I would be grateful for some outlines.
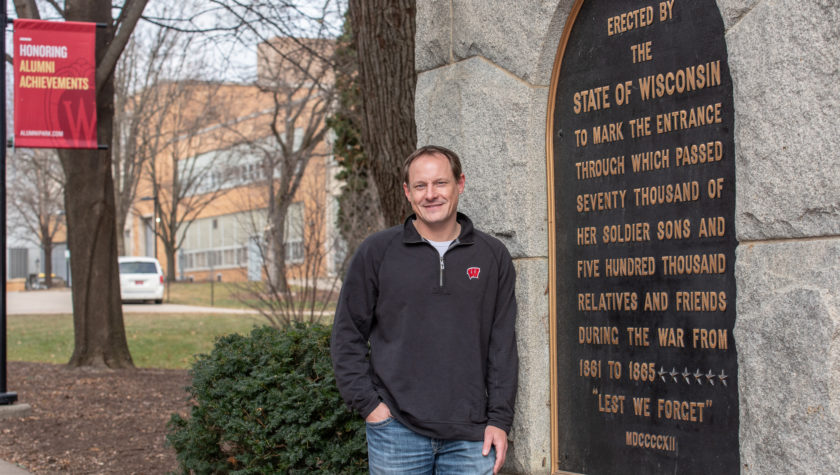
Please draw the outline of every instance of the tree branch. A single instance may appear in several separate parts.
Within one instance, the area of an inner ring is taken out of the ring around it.
[[[16,13],[18,18],[33,19],[40,19],[40,13],[37,6],[35,0],[14,0],[14,4]]]
[[[59,15],[64,18],[64,10],[61,5],[60,6],[56,0],[46,0],[49,5],[53,7],[53,8],[57,13]],[[35,0],[33,0],[34,4]]]
[[[96,92],[99,93],[107,80],[113,73],[117,62],[142,14],[148,0],[134,0],[136,1],[126,2],[123,12],[120,13],[121,22],[113,40],[109,46],[105,54],[98,64],[96,71]]]

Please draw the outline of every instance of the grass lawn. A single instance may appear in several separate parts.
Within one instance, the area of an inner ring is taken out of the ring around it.
[[[236,333],[248,334],[255,325],[263,325],[267,321],[260,316],[250,315],[154,314],[138,314],[124,313],[126,331],[130,352],[137,367],[181,369],[189,368],[196,354],[210,352],[217,337],[227,334]],[[73,347],[72,315],[12,315],[7,318],[7,332],[8,360],[27,361],[63,364],[69,361]]]
[[[242,301],[248,296],[248,283],[231,283],[217,282],[212,285],[212,306],[223,308],[250,309],[257,308],[263,308],[266,306],[255,299]],[[169,287],[169,294],[165,301],[168,303],[211,307],[211,282],[170,282]],[[326,305],[325,310],[331,312],[335,310],[335,303],[338,297],[337,289],[331,296],[331,301]],[[316,303],[316,308],[322,308],[320,301]],[[297,289],[293,285],[292,290]],[[303,306],[302,302],[297,304]]]
[[[211,297],[211,283],[207,282],[198,282],[194,283],[186,282],[171,282],[169,285],[167,303],[204,306],[213,306],[225,308],[237,308],[246,309],[250,308],[247,304],[242,302],[236,295],[242,293],[242,286],[247,284],[217,282],[212,284],[212,300]]]

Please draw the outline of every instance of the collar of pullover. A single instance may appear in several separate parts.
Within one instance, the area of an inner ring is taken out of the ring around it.
[[[467,216],[459,212],[456,217],[457,221],[461,226],[461,231],[457,238],[457,242],[461,244],[472,244],[474,240],[473,224]],[[416,219],[416,214],[411,214],[404,223],[403,230],[403,242],[407,244],[414,243],[420,243],[425,242],[421,235],[417,231],[413,224],[413,220]]]

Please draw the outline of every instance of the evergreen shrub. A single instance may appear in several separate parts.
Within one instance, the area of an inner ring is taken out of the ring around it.
[[[339,396],[335,383],[329,352],[330,328],[319,324],[294,324],[282,330],[267,326],[255,328],[249,336],[234,334],[220,338],[209,355],[200,355],[191,370],[192,385],[187,388],[193,402],[189,419],[173,413],[168,425],[167,441],[176,451],[180,470],[184,473],[210,474],[215,473],[248,474],[291,473],[367,473],[364,421],[347,408]]]

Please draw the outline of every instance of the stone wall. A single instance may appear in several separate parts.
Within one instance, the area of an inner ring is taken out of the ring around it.
[[[724,17],[734,91],[737,196],[736,201],[736,231],[740,244],[736,254],[737,310],[735,337],[739,353],[740,443],[742,473],[840,473],[840,168],[840,1],[765,0],[761,1],[718,1]]]
[[[724,22],[734,89],[737,190],[736,207],[738,312],[735,335],[739,353],[741,462],[743,473],[803,472],[824,473],[828,467],[840,467],[840,253],[840,27],[840,3],[836,0],[717,0]],[[551,73],[556,51],[573,0],[425,0],[417,2],[416,66],[419,73],[416,95],[418,144],[438,144],[452,148],[462,156],[467,180],[461,206],[480,228],[500,238],[510,248],[518,272],[520,385],[507,472],[548,473],[550,464],[548,248],[545,124]]]
[[[520,308],[517,327],[520,356],[520,386],[507,470],[522,473],[546,473],[550,466],[549,342],[546,188],[545,146],[545,120],[552,63],[566,15],[557,13],[557,1],[417,1],[417,29],[416,66],[419,72],[415,105],[419,144],[439,144],[456,150],[463,159],[466,178],[466,190],[460,201],[462,210],[472,217],[479,228],[501,239],[513,255],[517,273],[517,293]]]

